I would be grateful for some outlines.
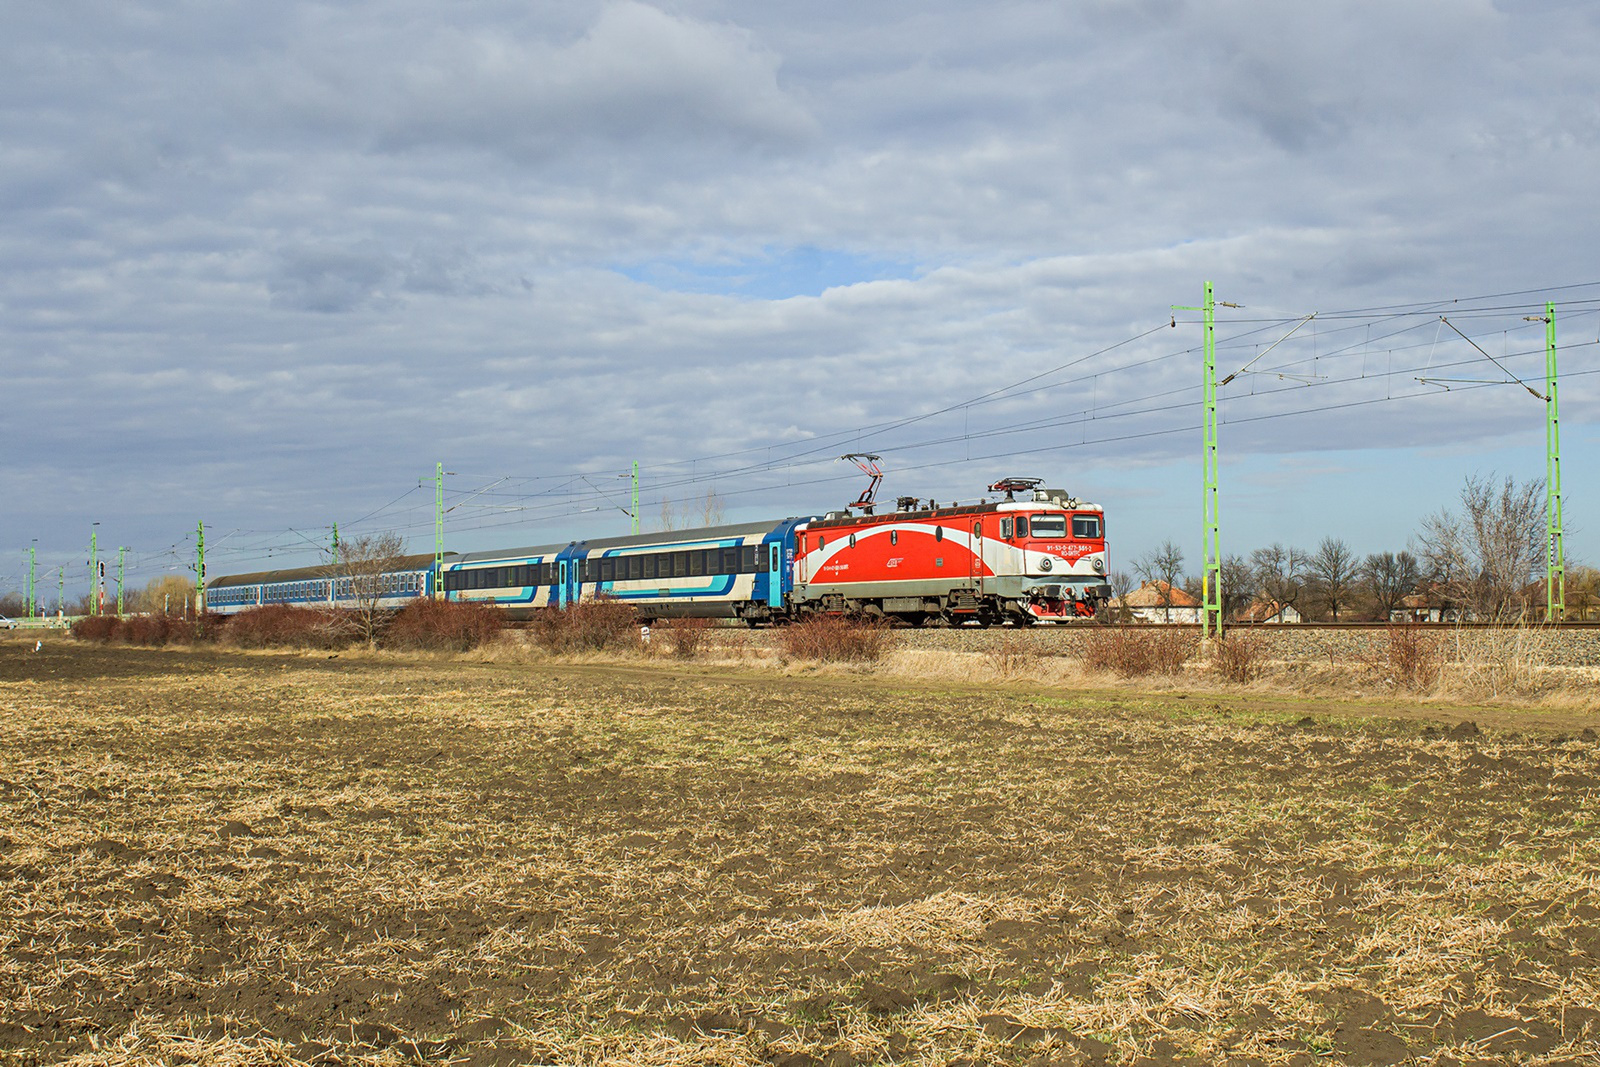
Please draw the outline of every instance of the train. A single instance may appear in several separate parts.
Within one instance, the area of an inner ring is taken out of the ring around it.
[[[737,620],[752,626],[789,622],[819,613],[880,618],[914,626],[1057,623],[1096,616],[1111,598],[1104,510],[1031,478],[1007,478],[988,486],[996,497],[965,506],[901,497],[892,511],[878,512],[870,490],[843,511],[782,519],[473,552],[409,556],[391,563],[372,590],[381,608],[399,608],[420,597],[495,605],[514,620],[600,598],[631,605],[641,622],[690,617]],[[227,615],[265,605],[335,606],[352,600],[355,579],[326,566],[225,576],[206,583],[205,610]]]

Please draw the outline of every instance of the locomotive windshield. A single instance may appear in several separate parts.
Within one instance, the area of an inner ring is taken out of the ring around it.
[[[1066,518],[1062,515],[1036,515],[1032,523],[1033,536],[1041,538],[1056,537],[1064,537],[1066,532]]]
[[[1058,538],[1067,536],[1067,515],[1036,515],[1032,521],[1032,535],[1037,538]],[[1071,516],[1071,529],[1072,537],[1078,539],[1097,539],[1103,536],[1100,516],[1095,514],[1076,514]]]

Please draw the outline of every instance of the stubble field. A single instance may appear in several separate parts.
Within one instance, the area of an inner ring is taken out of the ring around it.
[[[867,673],[808,673],[654,663],[468,662],[97,648],[52,638],[0,641],[0,1063],[302,1063],[979,1064],[1600,1063],[1600,752],[1586,712],[1489,713],[1301,699],[883,681]]]

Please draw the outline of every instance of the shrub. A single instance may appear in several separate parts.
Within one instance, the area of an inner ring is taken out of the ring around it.
[[[347,648],[360,638],[361,628],[351,612],[333,609],[312,609],[282,605],[266,605],[229,616],[221,627],[220,642],[240,648],[298,648],[331,650]]]
[[[1442,674],[1443,662],[1443,651],[1437,637],[1413,624],[1391,625],[1388,629],[1387,655],[1389,676],[1398,687],[1414,691],[1423,691],[1435,685]]]
[[[815,615],[794,624],[780,628],[776,634],[783,658],[824,662],[876,662],[885,654],[890,640],[887,626],[881,622],[860,620],[834,615]]]
[[[1445,651],[1437,635],[1414,623],[1391,624],[1386,629],[1386,640],[1379,643],[1375,650],[1361,657],[1365,667],[1380,679],[1407,691],[1422,692],[1432,688],[1441,679],[1445,657]]]
[[[1259,678],[1265,668],[1266,652],[1266,642],[1259,634],[1252,632],[1242,633],[1235,631],[1213,643],[1211,651],[1212,666],[1223,680],[1238,684],[1244,684]]]
[[[73,636],[82,640],[108,643],[116,634],[118,618],[111,616],[101,615],[99,616],[86,616],[75,621],[72,625],[70,631]]]
[[[429,599],[418,599],[409,604],[396,615],[385,631],[381,643],[384,647],[409,650],[450,651],[469,651],[495,638],[504,627],[504,616],[500,609],[481,603]]]
[[[535,613],[530,628],[534,642],[547,651],[554,653],[637,649],[640,645],[639,625],[634,610],[627,604],[614,600],[602,598],[580,602],[562,609],[548,609]]]
[[[683,618],[668,621],[658,628],[672,654],[679,659],[693,659],[698,656],[704,645],[707,633],[714,625],[713,620],[705,618]]]
[[[1085,630],[1081,646],[1084,663],[1092,669],[1113,672],[1125,678],[1153,674],[1178,674],[1195,650],[1198,642],[1192,633],[1171,627],[1158,626],[1143,629]]]

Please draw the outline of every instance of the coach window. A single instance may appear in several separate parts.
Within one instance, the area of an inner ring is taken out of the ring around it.
[[[702,551],[694,551],[689,554],[690,576],[698,577],[705,575],[705,553]]]
[[[684,577],[688,576],[689,567],[688,552],[677,552],[673,554],[673,577]]]

